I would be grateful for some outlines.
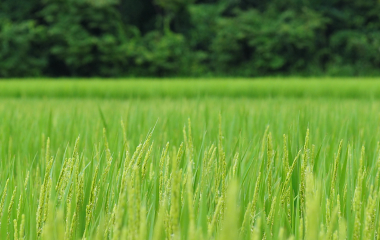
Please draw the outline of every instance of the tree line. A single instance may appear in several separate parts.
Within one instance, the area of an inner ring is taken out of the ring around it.
[[[247,77],[271,75],[326,75],[335,76],[380,75],[380,2],[375,0],[187,0],[3,0],[0,3],[0,77],[63,76],[95,76],[114,77],[137,76],[235,76]]]

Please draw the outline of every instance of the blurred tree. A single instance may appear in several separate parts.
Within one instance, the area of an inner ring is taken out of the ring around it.
[[[0,55],[1,64],[0,76],[18,76],[39,75],[62,76],[129,76],[212,75],[227,75],[250,76],[281,74],[311,75],[316,74],[343,75],[379,75],[380,57],[380,2],[376,0],[271,0],[266,1],[254,0],[60,0],[1,0],[0,5]]]
[[[124,52],[123,43],[127,43],[126,28],[121,22],[119,13],[114,8],[114,2],[89,1],[67,0],[47,0],[45,6],[38,14],[43,20],[42,24],[45,26],[47,35],[46,44],[49,48],[49,62],[48,71],[53,75],[70,75],[74,76],[78,75],[89,76],[95,75],[108,76],[116,76],[122,73],[122,67],[124,64],[126,54]]]
[[[20,23],[14,23],[9,20],[3,19],[0,22],[0,77],[6,77],[21,76],[25,77],[30,76],[41,76],[43,73],[43,69],[47,66],[46,52],[44,48],[41,44],[42,40],[44,37],[44,28],[36,25],[34,21],[31,20]]]

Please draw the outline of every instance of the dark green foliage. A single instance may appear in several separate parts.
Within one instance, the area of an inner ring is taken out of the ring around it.
[[[149,32],[141,41],[139,51],[137,52],[135,57],[137,66],[148,73],[148,75],[154,74],[152,75],[162,76],[170,74],[179,74],[183,66],[185,60],[184,56],[188,55],[186,47],[186,43],[184,37],[180,34],[171,33],[163,34],[157,31]],[[140,74],[144,74],[142,71]]]
[[[41,75],[50,76],[196,76],[204,75],[233,76],[294,75],[379,75],[380,57],[380,3],[376,0],[361,1],[335,0],[272,0],[268,1],[250,0],[233,1],[229,0],[156,0],[152,1],[110,0],[3,0],[0,5],[0,77],[35,76]]]
[[[217,24],[217,29],[220,29],[213,40],[211,49],[215,57],[216,67],[222,72],[230,66],[235,66],[230,68],[231,73],[234,75],[241,73],[253,76],[255,75],[286,72],[294,72],[301,71],[311,63],[316,56],[319,43],[318,32],[323,30],[326,21],[317,13],[308,9],[306,9],[299,13],[292,10],[288,10],[281,13],[274,17],[272,13],[261,13],[255,10],[251,10],[242,12],[238,12],[236,17],[232,18],[221,18]]]
[[[44,73],[42,71],[46,66],[47,64],[46,51],[45,47],[40,43],[43,41],[44,29],[42,26],[37,26],[34,21],[30,20],[19,23],[13,23],[8,20],[4,19],[0,21],[0,77],[25,76],[38,76]]]
[[[92,6],[86,2],[62,0],[64,1],[53,1],[47,4],[39,13],[43,21],[46,28],[47,41],[46,44],[49,48],[49,58],[50,60],[48,69],[52,74],[65,75],[75,75],[90,76],[94,75],[111,76],[122,74],[122,69],[125,64],[125,50],[124,45],[128,40],[122,25],[118,12],[110,5],[102,6]]]

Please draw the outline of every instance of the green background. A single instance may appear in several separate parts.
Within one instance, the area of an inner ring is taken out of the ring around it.
[[[380,4],[378,0],[269,0],[265,1],[255,0],[140,0],[1,0],[0,5],[0,77],[51,76],[100,76],[114,77],[137,76],[237,76],[246,77],[272,75],[351,76],[363,75],[370,76],[379,75],[380,57]]]

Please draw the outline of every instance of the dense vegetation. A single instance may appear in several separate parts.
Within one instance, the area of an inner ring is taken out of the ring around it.
[[[139,0],[1,0],[0,5],[0,77],[31,76],[200,76],[208,75],[231,76],[296,75],[379,75],[380,54],[380,4],[378,0],[315,0],[311,1],[297,0],[243,0],[239,1],[229,0]]]
[[[0,239],[164,239],[168,240],[181,239],[369,239],[379,238],[380,228],[379,190],[380,178],[380,129],[378,125],[380,100],[366,98],[309,98],[297,99],[277,97],[259,99],[220,97],[171,98],[159,97],[143,99],[51,98],[7,98],[1,94],[0,105],[0,219]],[[86,95],[84,88],[76,90]],[[146,92],[154,88],[144,87]],[[20,88],[30,88],[21,84]]]

